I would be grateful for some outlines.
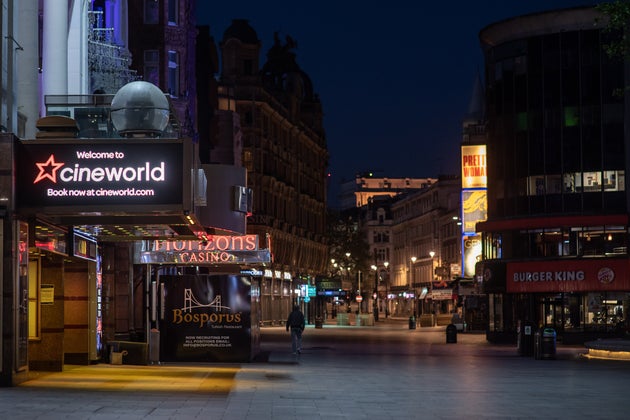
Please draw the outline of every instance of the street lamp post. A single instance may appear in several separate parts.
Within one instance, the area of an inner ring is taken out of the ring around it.
[[[382,264],[384,264],[386,271],[385,292],[386,290],[385,299],[385,316],[387,319],[389,312],[389,294],[388,290],[389,282],[389,263],[390,262],[386,261]]]
[[[362,274],[360,270],[359,270],[357,275],[358,277],[358,284],[357,297],[360,299],[356,299],[358,303],[358,313],[360,316],[361,312],[362,297],[361,290],[361,280]]]
[[[431,270],[429,280],[430,280],[429,285],[429,291],[431,298],[431,312],[432,316],[434,315],[435,309],[432,291],[433,291],[433,287],[434,267],[434,260],[435,252],[430,250],[429,254],[431,258]]]
[[[378,282],[379,275],[378,271],[378,267],[375,265],[371,265],[371,268],[374,272],[373,304],[372,305],[373,310],[373,314],[375,321],[378,321]],[[368,308],[369,310],[369,305]]]
[[[412,310],[412,314],[415,318],[416,314],[416,293],[415,286],[413,282],[413,275],[414,265],[417,259],[417,257],[413,256],[412,258],[411,256],[410,273],[410,290],[413,292],[412,297],[413,301]]]

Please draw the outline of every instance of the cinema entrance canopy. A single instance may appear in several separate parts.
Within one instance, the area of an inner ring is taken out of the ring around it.
[[[85,233],[98,237],[107,236],[114,240],[181,235],[188,237],[200,237],[206,233],[194,214],[191,175],[192,170],[190,146],[182,139],[101,140],[50,139],[18,141],[16,147],[16,196],[17,212],[21,215],[42,217],[52,223],[65,226],[81,226]]]

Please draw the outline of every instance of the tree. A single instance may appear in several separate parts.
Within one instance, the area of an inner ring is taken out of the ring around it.
[[[615,57],[623,59],[630,57],[630,38],[629,34],[630,12],[630,0],[614,0],[616,1],[600,4],[595,7],[604,17],[604,32],[613,35],[604,46],[606,53],[611,57]],[[600,19],[595,23],[599,23]]]
[[[329,261],[334,259],[337,263],[344,264],[351,269],[354,274],[353,281],[356,285],[356,275],[360,270],[363,274],[364,278],[369,275],[371,262],[371,257],[369,251],[369,245],[359,229],[358,222],[355,212],[351,211],[339,212],[340,211],[329,210],[328,215],[328,226]]]

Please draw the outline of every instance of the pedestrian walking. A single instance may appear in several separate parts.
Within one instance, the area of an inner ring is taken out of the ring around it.
[[[291,313],[290,313],[286,322],[286,331],[290,331],[288,330],[291,329],[291,333],[292,345],[293,354],[297,354],[301,353],[301,349],[302,333],[305,327],[305,321],[304,314],[300,311],[299,306],[295,305]]]

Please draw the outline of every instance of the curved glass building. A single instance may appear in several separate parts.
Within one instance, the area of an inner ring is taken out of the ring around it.
[[[607,55],[606,46],[619,35],[605,29],[605,18],[592,7],[580,7],[521,16],[489,25],[479,32],[485,59],[488,186],[488,220],[476,225],[483,238],[483,261],[477,264],[476,271],[488,296],[488,340],[493,341],[515,341],[531,327],[551,327],[557,331],[558,339],[567,342],[581,342],[597,337],[624,334],[630,325],[628,318],[630,302],[630,261],[628,257],[628,193],[626,187],[628,98],[624,61]]]

